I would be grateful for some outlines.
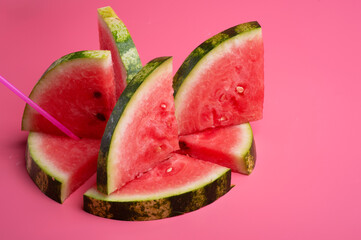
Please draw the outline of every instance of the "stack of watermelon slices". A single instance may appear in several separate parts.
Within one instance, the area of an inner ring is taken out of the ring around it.
[[[54,200],[62,202],[96,171],[98,183],[84,194],[84,210],[97,216],[123,220],[149,220],[170,217],[196,210],[213,202],[231,189],[231,170],[250,175],[255,163],[255,146],[251,127],[248,122],[262,118],[263,98],[263,46],[260,26],[255,22],[238,25],[214,36],[197,47],[188,57],[173,78],[172,57],[162,57],[152,60],[142,68],[137,51],[125,26],[110,7],[98,9],[101,50],[72,53],[54,62],[44,74],[32,91],[31,98],[82,139],[78,141],[66,137],[29,107],[24,108],[23,129],[30,131],[27,152],[27,167],[29,174],[41,191]]]
[[[78,141],[65,137],[62,132],[28,105],[25,107],[22,124],[22,129],[32,132],[28,136],[27,159],[27,169],[31,177],[38,187],[49,197],[61,203],[74,191],[96,172],[100,143],[107,123],[119,96],[121,91],[130,80],[128,76],[134,75],[142,67],[138,53],[128,31],[122,21],[118,19],[110,7],[98,9],[99,33],[101,50],[81,51],[66,55],[57,60],[47,69],[31,92],[30,98],[69,129],[82,140]]]
[[[248,122],[261,119],[263,111],[264,91],[264,54],[261,27],[257,22],[248,22],[228,29],[212,37],[201,44],[190,54],[174,76],[175,104],[181,146],[184,153],[194,157],[213,162],[230,168],[235,172],[250,174],[254,168],[256,159],[255,143],[253,137],[251,126]]]

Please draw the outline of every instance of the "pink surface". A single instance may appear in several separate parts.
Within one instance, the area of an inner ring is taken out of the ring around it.
[[[265,51],[265,90],[264,119],[253,124],[258,156],[257,165],[251,176],[233,175],[232,182],[237,185],[225,197],[198,211],[174,218],[148,222],[122,222],[95,217],[82,211],[82,194],[93,182],[88,183],[77,191],[62,205],[52,201],[38,190],[26,173],[24,156],[27,133],[20,131],[21,119],[24,103],[4,86],[0,86],[0,170],[0,181],[2,192],[0,200],[0,239],[62,239],[72,237],[84,239],[145,239],[219,239],[228,237],[234,239],[361,239],[361,204],[361,158],[359,152],[361,126],[360,96],[361,82],[360,56],[361,52],[360,1],[248,1],[159,1],[107,1],[20,1],[1,0],[0,5],[0,73],[27,95],[44,71],[56,59],[72,51],[98,48],[97,19],[96,8],[111,5],[129,28],[139,52],[143,64],[155,57],[166,55],[174,55],[174,69],[178,68],[189,52],[205,39],[222,30],[242,22],[258,20],[263,28]]]

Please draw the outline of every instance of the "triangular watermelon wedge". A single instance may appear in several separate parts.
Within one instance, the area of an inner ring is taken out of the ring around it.
[[[112,8],[108,6],[109,7],[98,8],[98,22],[99,34],[100,48],[104,50],[109,50],[111,51],[114,68],[115,77],[116,85],[116,98],[118,99],[120,95],[123,91],[126,86],[135,75],[142,67],[138,52],[130,35],[125,25],[118,17]]]
[[[149,170],[165,159],[172,152],[179,149],[176,119],[174,113],[174,104],[172,82],[172,57],[161,57],[150,61],[133,79],[127,86],[120,97],[113,111],[107,124],[101,144],[98,161],[97,180],[98,190],[103,193],[110,194],[132,180],[140,174]]]
[[[75,140],[67,137],[34,132],[30,132],[28,138],[26,156],[26,168],[31,178],[41,191],[50,198],[62,204],[66,198],[80,186],[91,176],[96,172],[97,158],[100,145],[100,140],[96,139],[85,139]]]
[[[185,135],[216,127],[235,125],[261,119],[263,115],[264,83],[264,53],[261,26],[256,22],[248,22],[228,29],[210,38],[197,47],[187,58],[174,76],[175,99],[176,115],[180,135]]]
[[[179,138],[181,150],[182,154],[187,154],[193,157],[218,164],[232,169],[232,171],[248,175],[253,171],[256,161],[256,148],[250,123],[245,123],[239,125],[209,129],[198,133],[181,136]]]
[[[69,54],[55,61],[46,71],[42,76],[33,89],[29,97],[47,112],[64,125],[77,136],[83,138],[96,138],[101,139],[108,119],[116,102],[113,66],[110,51],[95,50],[93,51],[80,51]],[[61,131],[49,121],[27,104],[23,113],[22,130],[41,132],[50,134],[63,135]]]

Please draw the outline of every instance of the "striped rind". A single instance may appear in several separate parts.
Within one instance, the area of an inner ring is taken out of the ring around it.
[[[129,108],[136,107],[132,105],[132,100],[133,96],[136,96],[141,89],[141,86],[144,85],[147,80],[152,79],[152,74],[163,64],[169,64],[169,61],[173,61],[171,57],[160,57],[150,61],[147,65],[143,67],[133,79],[126,87],[117,102],[109,119],[107,123],[101,143],[98,160],[97,171],[97,187],[99,191],[105,194],[110,194],[109,185],[109,172],[115,169],[110,169],[109,157],[109,153],[112,149],[116,147],[112,141],[114,133],[117,132],[116,128],[120,125],[121,119],[124,112]]]
[[[40,79],[41,79],[52,70],[58,67],[62,64],[68,62],[72,60],[85,58],[88,59],[108,59],[112,56],[111,55],[110,51],[106,50],[87,50],[83,51],[79,51],[68,54],[58,59],[51,64],[45,72]]]
[[[55,201],[62,204],[69,194],[67,187],[67,183],[69,180],[67,175],[59,170],[54,166],[46,162],[42,161],[41,151],[36,149],[37,133],[30,132],[28,138],[26,153],[26,168],[29,175],[38,188],[47,196]]]
[[[129,83],[132,78],[139,72],[142,66],[138,52],[128,30],[123,22],[119,18],[111,7],[107,6],[108,7],[99,8],[98,11],[99,18],[103,20],[106,25],[111,33],[118,50],[120,58],[123,64],[127,74],[126,82]]]
[[[245,154],[243,158],[245,163],[245,167],[246,171],[244,173],[248,175],[252,173],[255,167],[256,163],[257,156],[256,151],[256,145],[253,137],[252,139],[252,144],[250,150]]]
[[[143,221],[159,219],[171,217],[194,211],[213,202],[228,192],[231,188],[231,171],[228,169],[224,171],[213,180],[202,186],[194,186],[194,188],[185,192],[180,193],[167,196],[137,199],[139,198],[123,200],[111,196],[113,195],[105,195],[98,192],[94,188],[87,191],[83,197],[83,207],[85,211],[94,215],[106,218],[131,221]]]
[[[262,29],[258,22],[254,21],[252,22],[244,23],[230,28],[217,34],[204,42],[191,52],[190,54],[185,60],[176,73],[174,77],[173,85],[174,91],[175,98],[182,85],[186,80],[187,78],[195,68],[197,64],[201,64],[202,59],[213,51],[218,47],[229,40],[235,37],[241,37],[252,31],[258,30]]]
[[[256,150],[255,141],[253,136],[253,132],[250,124],[249,123],[245,123],[238,126],[242,128],[242,134],[240,137],[241,141],[241,145],[237,148],[232,150],[232,154],[238,159],[238,170],[242,173],[247,175],[251,174],[255,166],[256,160]]]

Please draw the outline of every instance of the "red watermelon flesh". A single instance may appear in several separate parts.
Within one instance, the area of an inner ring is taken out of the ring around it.
[[[264,86],[264,59],[262,35],[260,31],[250,34],[238,41],[231,39],[220,45],[212,52],[205,56],[203,62],[198,64],[188,77],[189,79],[184,82],[176,96],[176,113],[180,135],[188,134],[215,127],[234,125],[261,119],[263,114]]]
[[[140,200],[156,198],[154,199],[175,195],[188,191],[188,189],[197,188],[204,185],[205,182],[209,182],[215,180],[214,176],[230,170],[224,167],[204,161],[195,159],[190,157],[178,154],[172,154],[169,158],[159,163],[152,169],[140,175],[135,179],[129,182],[115,192],[107,196],[108,200],[114,199],[118,201],[129,200]],[[94,188],[92,191],[96,191]]]
[[[32,174],[31,168],[34,163],[50,178],[55,179],[62,183],[61,192],[54,193],[54,188],[52,194],[57,194],[61,195],[61,202],[80,186],[91,176],[96,172],[97,160],[100,144],[100,140],[96,139],[84,139],[76,140],[62,136],[31,132],[28,139],[28,151],[27,168],[30,174]],[[31,176],[36,178],[39,176]]]
[[[103,51],[99,51],[99,54],[107,54],[106,58],[90,58],[82,56],[82,52],[74,53],[81,56],[68,60],[63,60],[64,62],[53,68],[51,67],[42,77],[32,91],[30,98],[61,123],[79,137],[90,138],[101,138],[105,128],[108,119],[116,102],[115,95],[114,74],[111,59],[110,52]],[[24,130],[48,133],[50,134],[63,135],[61,131],[36,111],[27,105],[24,112],[22,129]],[[91,55],[94,51],[89,51]]]
[[[231,174],[230,169],[218,165],[177,154],[171,154],[169,158],[159,163],[152,169],[147,172],[142,174],[121,188],[111,194],[107,195],[99,192],[96,187],[89,189],[84,195],[84,202],[83,207],[85,211],[98,216],[112,219],[138,221],[153,220],[175,216],[196,210],[213,202],[228,192],[231,188]]]
[[[147,170],[161,160],[167,157],[169,153],[179,149],[177,134],[176,122],[174,114],[174,104],[172,96],[171,80],[172,78],[171,72],[160,77],[158,80],[146,94],[142,100],[141,108],[136,111],[132,117],[137,120],[127,127],[120,144],[124,146],[118,153],[118,158],[124,160],[119,168],[122,173],[114,174],[121,177],[117,181],[120,185],[134,178],[137,172]],[[167,93],[160,97],[163,93]],[[132,166],[136,163],[136,167]]]
[[[138,178],[130,182],[115,193],[117,195],[132,197],[140,196],[141,195],[148,196],[152,194],[161,195],[167,192],[174,194],[175,191],[182,191],[181,189],[191,185],[199,185],[198,181],[204,181],[205,176],[206,176],[213,171],[222,170],[226,169],[211,163],[194,159],[189,157],[177,154],[175,154],[167,160],[160,163],[152,170],[138,176]]]
[[[124,90],[115,107],[109,121],[102,140],[98,163],[97,183],[99,190],[107,194],[111,193],[122,186],[129,181],[135,178],[139,173],[147,171],[158,163],[164,160],[172,152],[179,149],[177,129],[177,124],[174,113],[175,112],[172,83],[172,58],[168,57],[162,57],[150,61],[133,79]]]
[[[183,136],[179,138],[181,148],[183,154],[187,154],[193,157],[218,164],[232,169],[232,171],[246,174],[250,174],[255,166],[256,156],[255,144],[254,141],[251,127],[249,123],[227,127],[222,127],[213,129],[209,129],[202,132]]]

